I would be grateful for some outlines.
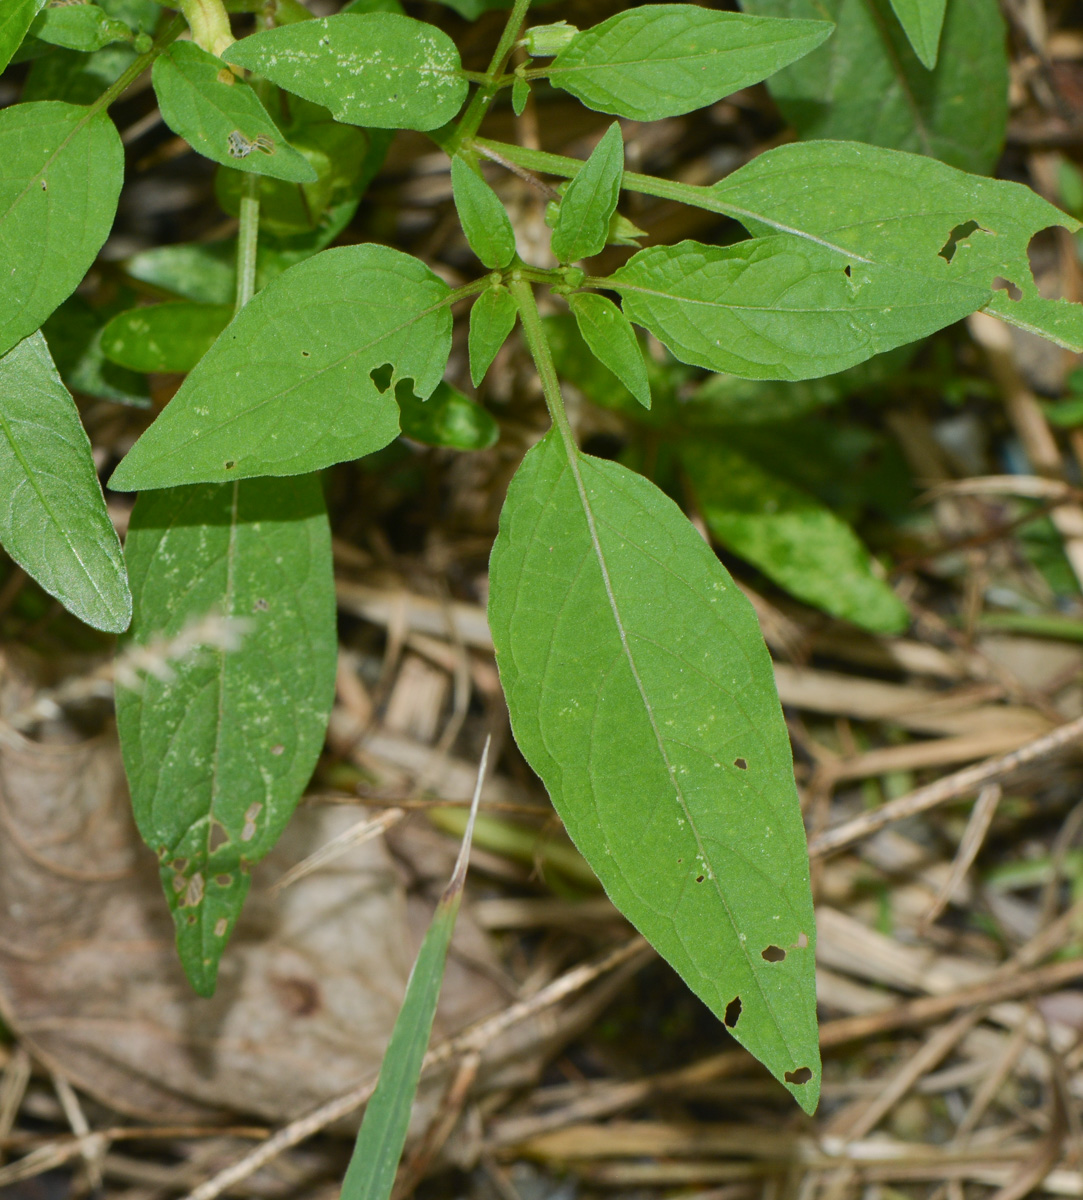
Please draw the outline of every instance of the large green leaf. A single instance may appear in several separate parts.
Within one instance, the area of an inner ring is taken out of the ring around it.
[[[767,152],[704,192],[704,198],[740,219],[752,232],[781,228],[879,264],[922,273],[935,282],[956,280],[996,290],[988,310],[1010,323],[1050,338],[1075,351],[1083,353],[1083,304],[1041,298],[1030,269],[1027,251],[1032,235],[1052,225],[1078,230],[1081,224],[1021,184],[977,177],[924,157],[844,141],[789,144]]]
[[[836,250],[785,233],[717,248],[690,241],[642,250],[607,281],[621,294],[626,316],[655,334],[680,360],[709,369],[755,379],[804,379],[839,371],[885,350],[918,339],[969,314],[990,299],[988,289],[949,281],[934,282],[922,274],[880,267],[855,255],[843,260]]]
[[[742,1043],[811,1111],[817,1104],[820,1077],[815,1009],[813,916],[803,827],[794,783],[788,737],[773,682],[772,668],[751,607],[711,551],[670,499],[645,480],[616,464],[570,452],[554,432],[528,453],[509,490],[491,560],[490,624],[516,741],[546,786],[574,842],[594,869],[613,900]]]
[[[774,77],[768,85],[779,107],[803,138],[851,139],[929,155],[967,170],[985,172],[993,167],[1003,145],[1008,109],[1007,33],[997,0],[948,0],[937,68],[931,72],[919,61],[894,15],[889,0],[741,0],[747,12],[778,17],[826,17],[836,22],[836,32],[824,45]]]
[[[31,24],[44,5],[46,0],[6,0],[0,7],[0,72],[6,68],[12,56],[21,44]]]
[[[200,154],[223,165],[292,182],[316,182],[318,172],[304,156],[288,144],[251,86],[234,76],[222,60],[190,42],[176,42],[153,63],[153,85],[164,122]]]
[[[248,68],[308,100],[326,106],[340,121],[380,128],[434,129],[450,121],[459,112],[469,88],[462,70],[458,51],[449,36],[434,26],[396,13],[349,13],[266,30],[234,43],[224,55],[228,62]]]
[[[455,205],[462,229],[472,250],[481,262],[490,269],[501,269],[508,266],[517,251],[514,231],[504,206],[485,180],[460,157],[455,155],[450,165]]]
[[[125,544],[135,603],[130,642],[157,657],[162,676],[147,672],[136,689],[117,686],[117,722],[139,832],[159,860],[163,888],[174,917],[179,954],[192,985],[202,996],[213,993],[220,958],[248,890],[250,867],[271,849],[288,820],[318,759],[333,697],[336,656],[335,608],[329,527],[317,476],[156,491],[138,498]],[[193,641],[204,643],[199,652],[172,658]]]
[[[580,33],[554,60],[547,72],[551,83],[579,98],[587,107],[640,121],[652,121],[693,111],[765,78],[819,46],[832,32],[830,23],[818,20],[783,21],[712,10],[688,4],[657,4],[634,7]]]
[[[851,528],[811,494],[767,471],[725,444],[697,439],[684,442],[678,451],[700,510],[713,536],[726,548],[752,564],[787,591],[825,611],[876,632],[899,633],[908,625],[908,610],[873,568],[871,557]]]
[[[912,47],[923,65],[930,70],[935,68],[938,56],[940,38],[946,9],[947,0],[891,0],[892,7]]]
[[[47,316],[75,289],[96,257],[112,226],[123,176],[123,150],[118,133],[106,114],[57,101],[13,105],[0,111],[0,305],[0,354],[40,327]]]
[[[229,323],[233,315],[233,306],[182,302],[166,302],[158,305],[140,307],[119,313],[111,319],[102,332],[101,342],[104,355],[113,362],[138,372],[189,372],[195,367]]]
[[[618,203],[624,164],[624,147],[619,123],[614,122],[605,133],[578,174],[569,184],[560,203],[551,243],[553,253],[562,264],[599,254],[608,241],[610,222]]]
[[[133,608],[119,541],[106,509],[88,441],[72,399],[59,377],[42,334],[37,331],[0,358],[0,543],[11,557],[48,592],[88,625],[111,632],[123,631],[129,624]]]
[[[447,286],[416,259],[388,247],[366,244],[330,249],[287,270],[250,301],[187,378],[175,397],[120,464],[109,485],[117,490],[133,490],[256,476],[301,474],[368,454],[388,444],[400,431],[393,386],[380,390],[371,373],[389,362],[395,366],[391,384],[408,377],[422,400],[440,383],[450,351],[452,320]]]

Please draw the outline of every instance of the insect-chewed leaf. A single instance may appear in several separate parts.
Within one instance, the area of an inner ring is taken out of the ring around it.
[[[649,482],[615,463],[569,453],[553,431],[527,455],[509,490],[492,556],[489,619],[516,741],[545,784],[570,834],[614,901],[713,1011],[810,1112],[817,1105],[820,1075],[815,1009],[813,916],[805,841],[789,746],[768,656],[752,608],[677,506]]]
[[[550,65],[549,82],[576,96],[589,108],[641,121],[652,121],[693,111],[763,79],[814,49],[830,35],[834,26],[830,22],[755,17],[680,4],[643,5],[618,14],[576,36]]]
[[[559,262],[566,263],[598,254],[605,247],[609,236],[610,222],[618,202],[624,166],[624,147],[619,123],[614,122],[606,132],[580,171],[569,184],[560,203],[552,240],[552,250]]]
[[[935,283],[955,281],[995,290],[988,309],[1001,319],[1051,339],[1076,352],[1083,352],[1083,304],[1042,298],[1032,276],[1026,249],[1035,233],[1052,225],[1079,231],[1081,224],[1022,184],[973,176],[925,156],[847,142],[795,143],[768,151],[703,193],[756,233],[773,226],[863,257],[875,264],[922,274]]]
[[[153,84],[164,122],[200,154],[220,164],[292,182],[315,182],[318,174],[306,158],[288,144],[250,85],[235,77],[223,61],[190,42],[175,42],[153,65]]]
[[[967,283],[933,282],[925,275],[877,266],[855,255],[847,261],[834,250],[786,233],[719,248],[690,241],[642,250],[607,281],[622,297],[625,315],[654,334],[683,362],[747,378],[800,380],[839,371],[896,346],[913,341],[968,315],[990,299],[990,290]]]
[[[879,633],[900,633],[908,624],[907,608],[874,570],[870,554],[850,527],[808,492],[767,471],[722,441],[707,441],[701,437],[681,444],[679,455],[706,524],[720,544],[758,568],[787,591],[825,611]]]
[[[178,393],[120,464],[109,483],[116,490],[133,490],[265,475],[297,475],[368,454],[390,443],[400,431],[393,386],[380,390],[371,373],[389,362],[394,368],[391,384],[408,377],[420,398],[427,398],[440,382],[450,353],[452,321],[448,287],[417,259],[388,247],[367,244],[331,249],[288,269],[249,301],[185,381]]]
[[[319,479],[303,477],[159,491],[140,497],[133,512],[125,549],[135,601],[130,641],[158,664],[134,689],[117,685],[117,721],[136,820],[142,837],[158,857],[165,893],[175,920],[178,950],[189,979],[201,995],[213,993],[219,961],[248,889],[250,867],[271,849],[291,814],[319,756],[333,697],[336,657],[335,605],[329,529]]]
[[[651,394],[643,355],[634,331],[623,313],[611,300],[595,293],[578,293],[570,296],[568,302],[582,337],[592,352],[628,389],[645,408],[651,408]]]
[[[835,34],[821,46],[768,81],[770,93],[802,138],[846,139],[925,154],[961,168],[985,174],[995,165],[1003,146],[1008,113],[1007,31],[998,0],[950,0],[940,38],[937,68],[931,71],[917,58],[886,0],[740,0],[745,12],[780,18],[825,18],[836,22]]]
[[[449,36],[433,25],[393,13],[348,13],[260,32],[233,44],[224,55],[227,61],[247,68],[306,99],[325,106],[341,121],[378,128],[435,129],[452,119],[460,110],[468,90],[457,49]]]
[[[97,5],[90,2],[72,5],[49,6],[39,13],[29,28],[29,34],[51,44],[81,52],[94,52],[113,42],[131,42],[134,34],[124,23],[111,17]]]
[[[508,266],[516,252],[514,231],[504,206],[485,180],[456,155],[452,160],[451,171],[455,205],[464,233],[471,248],[482,264],[491,269],[500,269]]]
[[[44,7],[45,0],[7,0],[0,8],[0,72],[6,68],[11,58],[22,42],[31,24],[40,10]]]
[[[233,314],[233,306],[179,302],[166,302],[119,313],[109,321],[102,332],[102,348],[105,356],[115,363],[138,372],[190,372],[201,359],[228,324]]]
[[[123,177],[123,150],[118,133],[106,113],[59,102],[47,101],[13,105],[0,111],[0,305],[0,354],[39,328],[48,315],[75,289],[96,257],[112,226]]]
[[[59,377],[42,334],[37,331],[0,358],[0,543],[11,557],[48,592],[88,625],[118,633],[129,625],[133,607],[119,541],[106,509],[88,441],[72,399]]]
[[[891,0],[892,7],[921,63],[929,70],[934,69],[937,63],[939,44],[946,8],[947,0]]]
[[[496,286],[488,289],[479,296],[470,310],[468,344],[469,363],[472,381],[476,387],[485,376],[495,357],[514,327],[517,316],[517,308],[513,298],[504,286]]]

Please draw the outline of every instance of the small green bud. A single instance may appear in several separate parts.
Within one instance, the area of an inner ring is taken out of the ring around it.
[[[528,30],[523,40],[523,44],[528,54],[534,57],[550,57],[559,53],[580,33],[576,27],[563,20],[552,24],[534,27]]]
[[[544,216],[545,224],[551,229],[555,229],[559,215],[560,205],[559,201],[549,201],[546,206]]]
[[[133,48],[139,54],[144,54],[150,51],[153,45],[153,39],[148,33],[139,33],[133,40]]]
[[[576,289],[581,287],[586,277],[586,273],[582,268],[574,266],[565,266],[562,271],[564,283],[569,289]]]

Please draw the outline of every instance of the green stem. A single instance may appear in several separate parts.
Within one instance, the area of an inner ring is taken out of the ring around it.
[[[158,56],[177,37],[183,26],[179,18],[174,18],[167,25],[150,50],[138,56],[104,92],[90,105],[88,115],[91,116],[108,107],[123,95],[130,85],[151,65]]]
[[[517,304],[524,335],[540,377],[544,397],[554,425],[559,431],[569,457],[574,461],[578,453],[578,447],[566,413],[558,377],[551,350],[531,286],[522,276],[520,270],[513,270],[508,277],[508,288]]]
[[[239,312],[251,298],[255,288],[260,200],[259,195],[260,175],[248,172],[245,177],[243,190],[240,202],[240,220],[238,236],[235,313]]]
[[[221,0],[178,0],[179,6],[191,30],[193,39],[199,47],[218,57],[235,40],[232,35],[229,16]]]
[[[493,99],[504,84],[502,80],[504,66],[514,46],[527,14],[530,0],[516,0],[485,76],[485,81],[474,94],[466,111],[455,129],[447,148],[449,154],[453,155],[462,143],[475,135]]]

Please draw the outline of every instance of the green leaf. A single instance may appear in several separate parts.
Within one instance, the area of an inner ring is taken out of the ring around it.
[[[684,442],[678,451],[699,507],[710,531],[720,544],[755,566],[785,590],[820,609],[878,633],[902,633],[909,621],[906,607],[873,568],[871,556],[851,528],[808,492],[770,473],[725,444],[698,439]]]
[[[997,0],[949,0],[936,70],[928,71],[915,54],[886,0],[741,0],[746,12],[779,17],[826,17],[836,22],[836,32],[823,46],[773,78],[767,85],[785,117],[804,139],[850,139],[928,155],[967,170],[983,173],[993,169],[1003,144],[1008,114],[1007,33]]]
[[[153,84],[164,122],[200,154],[223,165],[292,182],[316,182],[317,172],[304,156],[288,144],[252,88],[233,74],[223,61],[190,42],[176,42],[153,63]]]
[[[205,304],[227,304],[234,298],[236,249],[235,242],[196,243],[156,246],[138,253],[123,262],[125,273],[132,278],[173,293],[186,299]]]
[[[106,325],[102,334],[102,348],[105,356],[113,362],[138,372],[190,372],[203,357],[229,323],[233,315],[233,306],[172,302],[141,307],[117,314]]]
[[[250,868],[270,851],[288,820],[317,762],[332,702],[337,649],[330,534],[318,477],[304,477],[168,490],[140,496],[133,511],[125,548],[136,603],[129,644],[157,663],[161,678],[148,670],[135,687],[117,686],[117,722],[136,821],[143,839],[158,857],[163,887],[174,918],[180,959],[196,992],[213,993],[220,958],[248,890]]]
[[[21,101],[58,100],[79,105],[90,105],[114,82],[136,57],[136,52],[128,45],[113,44],[91,54],[56,48],[32,63],[21,96]]]
[[[512,107],[516,116],[521,116],[526,108],[530,93],[530,86],[526,79],[517,75],[514,80],[512,88]]]
[[[150,406],[149,389],[145,378],[107,360],[100,345],[105,318],[77,294],[70,297],[54,311],[42,327],[50,352],[65,385],[69,390],[131,406],[145,408]]]
[[[0,110],[0,277],[5,281],[0,293],[0,354],[40,327],[47,316],[75,289],[96,257],[112,226],[123,176],[123,150],[118,133],[106,114],[59,102],[19,104]]]
[[[559,206],[557,219],[552,238],[552,251],[560,263],[567,263],[598,254],[607,244],[611,218],[617,207],[624,165],[624,149],[619,123],[613,122],[580,171],[567,187]]]
[[[470,310],[468,344],[471,379],[475,387],[479,385],[513,328],[517,318],[517,308],[514,300],[505,287],[497,285],[488,289],[479,296]]]
[[[690,112],[764,79],[813,50],[833,32],[831,24],[818,20],[784,21],[711,10],[688,4],[653,4],[631,8],[579,34],[555,59],[549,69],[549,82],[579,98],[589,108],[641,121],[653,121]]]
[[[891,0],[891,5],[911,45],[922,64],[929,70],[933,70],[937,63],[939,44],[946,8],[947,0]]]
[[[386,446],[400,431],[393,386],[401,378],[412,378],[415,392],[426,399],[440,382],[450,353],[452,321],[448,287],[417,259],[387,247],[367,244],[330,249],[287,270],[250,301],[188,377],[175,397],[120,464],[109,483],[116,490],[133,490],[265,475],[295,475],[359,457]],[[390,388],[380,391],[370,374],[388,362],[395,368]]]
[[[339,121],[372,127],[433,130],[453,119],[465,100],[469,85],[461,69],[459,53],[451,39],[437,27],[394,13],[343,14],[260,32],[233,44],[224,55],[228,62],[248,68],[308,100],[327,106]]]
[[[7,0],[0,8],[0,72],[6,68],[12,56],[22,43],[32,22],[45,4],[45,0]]]
[[[442,381],[428,399],[423,401],[415,396],[408,382],[404,381],[395,389],[400,411],[400,422],[403,435],[424,444],[464,451],[483,450],[495,444],[499,436],[499,427],[491,415],[482,407],[463,393]]]
[[[814,926],[804,834],[787,735],[769,661],[752,607],[675,504],[645,479],[612,462],[569,453],[553,431],[528,453],[508,492],[491,561],[489,619],[515,738],[531,766],[541,776],[569,833],[613,900],[741,1042],[812,1112],[820,1084],[814,977]]]
[[[0,358],[0,545],[43,588],[88,625],[113,633],[127,629],[133,609],[119,540],[107,512],[87,437],[73,402],[56,371],[43,335],[37,331]]]
[[[455,205],[466,239],[474,253],[485,266],[492,270],[498,270],[508,266],[516,252],[515,234],[503,204],[485,180],[462,159],[456,155],[451,162],[451,173]]]
[[[767,152],[703,192],[754,232],[773,226],[879,264],[922,273],[933,282],[958,281],[996,290],[987,309],[1007,322],[1049,338],[1074,351],[1083,353],[1083,304],[1042,298],[1033,279],[1026,250],[1035,233],[1052,225],[1078,231],[1081,224],[1021,184],[977,177],[924,157],[852,143],[816,142],[786,145]],[[1005,280],[1022,295],[1012,301]]]
[[[461,901],[475,820],[490,746],[486,741],[465,834],[452,877],[439,903],[416,958],[384,1058],[375,1090],[367,1105],[340,1194],[340,1200],[390,1200],[408,1129],[444,975],[448,949]]]
[[[83,52],[96,51],[113,42],[131,42],[134,35],[127,25],[110,17],[103,9],[92,3],[80,3],[72,5],[47,6],[38,15],[29,28],[29,34],[45,42],[68,49]]]
[[[718,248],[690,241],[641,250],[607,282],[621,294],[626,316],[658,337],[683,362],[753,379],[803,379],[837,372],[885,350],[913,341],[968,315],[989,299],[988,289],[945,280],[936,284],[924,275],[880,267],[855,255],[844,261],[835,250],[791,235],[777,235]]]
[[[577,293],[568,296],[568,302],[582,337],[592,352],[628,389],[645,408],[651,408],[651,394],[643,354],[633,329],[621,310],[609,299],[595,293]]]

